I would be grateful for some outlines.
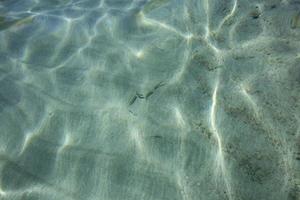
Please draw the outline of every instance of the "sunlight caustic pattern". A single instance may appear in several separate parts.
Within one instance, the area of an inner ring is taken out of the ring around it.
[[[300,3],[296,0],[255,0],[251,1],[233,0],[224,1],[214,0],[79,0],[45,1],[39,0],[0,1],[0,147],[1,151],[0,168],[0,200],[42,199],[91,200],[183,200],[252,200],[256,199],[273,200],[299,200],[300,186],[299,158],[300,152],[299,56],[300,46]]]

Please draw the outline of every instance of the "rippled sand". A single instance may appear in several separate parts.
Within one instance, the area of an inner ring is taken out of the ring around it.
[[[103,0],[0,0],[0,200],[9,200],[155,200],[296,200],[300,198],[300,9],[300,1],[295,0]]]

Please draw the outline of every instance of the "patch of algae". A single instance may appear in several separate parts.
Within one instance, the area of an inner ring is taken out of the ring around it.
[[[293,29],[300,28],[300,12],[299,12],[293,16],[291,22],[291,28]]]

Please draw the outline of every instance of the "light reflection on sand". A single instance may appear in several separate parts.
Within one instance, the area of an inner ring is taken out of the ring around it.
[[[156,0],[128,1],[101,0],[48,2],[25,0],[24,6],[4,1],[0,3],[0,71],[0,116],[1,142],[0,199],[51,199],[53,194],[56,198],[79,199],[188,199],[265,199],[292,200],[298,198],[300,189],[299,166],[299,96],[299,43],[297,39],[300,35],[298,24],[294,22],[292,29],[289,19],[295,20],[298,5],[292,1],[259,1],[250,2],[234,0],[224,2],[207,0],[199,1]]]

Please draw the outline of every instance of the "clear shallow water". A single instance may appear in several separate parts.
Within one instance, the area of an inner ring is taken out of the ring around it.
[[[294,200],[299,199],[300,121],[299,101],[300,93],[300,2],[295,0],[225,1],[209,0],[85,0],[38,1],[24,0],[1,0],[0,5],[0,192],[0,199],[6,200],[31,199],[168,200],[221,200],[225,199],[252,200]]]

